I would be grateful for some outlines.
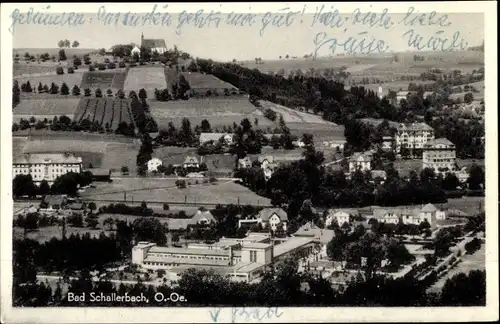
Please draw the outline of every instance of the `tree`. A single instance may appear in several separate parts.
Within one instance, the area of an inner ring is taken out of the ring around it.
[[[62,50],[59,50],[59,60],[62,61],[66,61],[67,59],[66,54],[64,49],[60,49]]]
[[[64,47],[68,48],[72,45],[71,44],[70,40],[66,39],[64,41]]]
[[[132,225],[134,237],[135,241],[148,241],[156,243],[162,245],[166,243],[167,239],[166,235],[167,229],[158,219],[154,218],[139,218],[134,221]]]
[[[74,57],[73,64],[76,67],[78,67],[82,65],[82,60],[80,58],[76,57],[75,59]]]
[[[46,180],[42,180],[39,187],[39,194],[43,196],[46,195],[50,192],[50,187],[49,183]]]
[[[59,87],[54,83],[52,83],[50,89],[50,94],[55,94],[59,93]]]
[[[302,142],[303,142],[305,146],[309,146],[314,145],[313,136],[312,134],[308,133],[304,133],[302,137]]]
[[[19,130],[19,125],[17,123],[13,123],[12,128],[12,132],[15,132]]]
[[[169,209],[169,205],[166,203],[163,204],[163,209],[164,211],[168,211]]]
[[[146,99],[147,97],[147,93],[145,89],[143,88],[142,87],[139,91],[139,94],[138,95],[140,99]]]
[[[92,214],[94,210],[96,210],[97,207],[95,203],[93,202],[91,202],[89,203],[87,208],[91,211]]]
[[[77,48],[80,44],[78,41],[74,40],[72,44],[73,49],[74,48]]]
[[[95,91],[95,97],[99,98],[102,97],[102,90],[99,88],[98,87]]]
[[[65,45],[65,44],[64,40],[60,40],[59,42],[58,40],[58,46],[59,48],[63,48]]]
[[[85,88],[84,93],[85,96],[87,97],[91,96],[91,90],[89,88]]]
[[[127,166],[123,166],[122,165],[121,170],[122,175],[125,175],[129,173],[129,168]]]
[[[27,81],[25,88],[25,90],[23,91],[30,93],[33,91],[31,85],[29,81]]]
[[[35,196],[37,192],[37,188],[33,181],[32,177],[30,174],[26,175],[19,174],[14,177],[13,182],[13,193],[14,197],[28,196],[31,198]]]
[[[61,89],[60,91],[62,95],[69,95],[69,89],[66,83],[63,82],[62,86],[61,84]]]
[[[210,123],[209,122],[207,119],[203,119],[201,123],[200,128],[202,132],[212,132]]]
[[[483,168],[475,164],[473,164],[470,169],[469,176],[467,181],[469,189],[472,190],[478,190],[482,189],[483,186],[484,188],[485,178],[485,174]]]
[[[17,80],[14,80],[13,85],[12,104],[12,109],[14,109],[20,102],[20,92],[19,85]]]
[[[464,102],[468,104],[472,103],[474,99],[474,97],[472,93],[471,92],[464,94]]]
[[[475,270],[471,270],[468,274],[460,273],[447,280],[441,291],[440,306],[486,306],[486,275],[485,271]]]
[[[438,232],[435,237],[433,242],[435,249],[435,255],[439,257],[441,257],[447,255],[452,244],[453,237],[450,232],[445,228],[441,228]]]
[[[54,194],[65,194],[73,196],[77,194],[78,185],[77,176],[79,176],[75,173],[67,173],[56,178],[53,183],[51,188],[51,192]]]
[[[73,89],[72,87],[72,94],[75,96],[79,96],[80,94],[80,89],[77,85],[74,85]]]

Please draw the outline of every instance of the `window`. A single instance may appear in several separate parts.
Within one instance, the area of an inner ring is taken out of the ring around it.
[[[250,262],[256,262],[257,260],[257,258],[256,251],[250,251]]]

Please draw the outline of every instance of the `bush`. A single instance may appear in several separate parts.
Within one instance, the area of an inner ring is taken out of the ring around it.
[[[123,62],[119,62],[118,66],[120,67],[118,68],[125,68],[126,66],[125,62],[121,61]]]
[[[276,112],[269,108],[267,108],[264,113],[264,116],[269,119],[269,120],[274,121],[277,119],[277,115]]]
[[[68,70],[68,74],[73,74],[74,72],[74,68],[73,67],[69,67]]]
[[[64,71],[62,67],[57,67],[56,69],[56,73],[59,75],[63,75],[64,73]]]
[[[116,64],[112,62],[111,61],[108,65],[108,69],[115,69],[116,68]]]
[[[106,70],[106,65],[104,64],[99,64],[98,67],[99,70]]]
[[[89,65],[89,70],[90,72],[95,71],[95,68],[93,66]]]

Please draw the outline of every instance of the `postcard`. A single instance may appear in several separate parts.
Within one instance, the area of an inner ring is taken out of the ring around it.
[[[498,321],[498,218],[497,65],[496,2],[471,1],[467,2],[235,3],[2,3],[1,222],[1,320],[6,323],[114,323],[383,322]]]

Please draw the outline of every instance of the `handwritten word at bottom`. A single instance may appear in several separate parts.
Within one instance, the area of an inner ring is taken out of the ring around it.
[[[283,312],[280,312],[277,307],[263,308],[254,308],[236,307],[224,309],[222,308],[216,308],[209,311],[212,322],[215,323],[219,322],[224,323],[228,322],[228,317],[223,315],[229,315],[229,319],[231,323],[246,322],[265,322],[274,319],[280,318],[283,314]]]

